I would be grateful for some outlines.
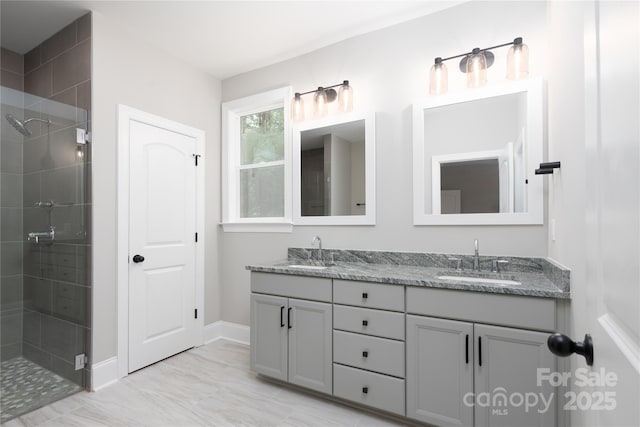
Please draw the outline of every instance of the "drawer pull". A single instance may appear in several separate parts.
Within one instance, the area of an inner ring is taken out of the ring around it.
[[[465,348],[465,356],[466,364],[469,364],[469,336],[467,333],[466,337]]]
[[[283,315],[285,306],[281,306],[280,311],[280,326],[283,327],[285,326],[284,321]]]
[[[367,388],[366,386],[362,388],[362,393],[364,394],[368,394],[368,386]]]
[[[363,292],[362,294],[362,298],[365,299],[369,298],[368,297],[368,293],[367,292]]]
[[[362,354],[363,357],[366,358],[368,357],[368,351],[363,351]]]
[[[363,320],[362,323],[362,325],[366,327],[367,325],[368,327],[368,320]]]

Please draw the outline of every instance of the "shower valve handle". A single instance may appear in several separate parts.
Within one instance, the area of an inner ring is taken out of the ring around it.
[[[133,258],[133,262],[135,263],[139,263],[144,261],[146,259],[143,256],[139,255],[134,255]]]

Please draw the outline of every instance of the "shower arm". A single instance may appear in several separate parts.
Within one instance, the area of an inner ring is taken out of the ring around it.
[[[25,124],[29,123],[33,121],[37,122],[46,123],[47,125],[51,125],[53,122],[49,119],[43,119],[37,118],[33,117],[35,118],[30,118],[23,121],[23,124]]]

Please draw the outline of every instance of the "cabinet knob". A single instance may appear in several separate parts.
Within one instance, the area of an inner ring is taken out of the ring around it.
[[[367,388],[366,386],[362,388],[362,392],[363,394],[367,394],[368,392],[368,386]]]
[[[363,326],[368,326],[368,320],[363,320],[362,323]]]
[[[367,292],[363,292],[362,294],[362,298],[365,299],[369,298],[368,297],[368,293]]]
[[[363,351],[362,354],[363,357],[366,358],[368,357],[368,351]]]

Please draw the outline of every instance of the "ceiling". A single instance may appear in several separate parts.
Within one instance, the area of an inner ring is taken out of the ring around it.
[[[458,0],[386,1],[121,1],[1,1],[1,42],[3,47],[21,53],[25,53],[89,10],[99,13],[167,53],[209,73],[218,78],[223,79],[300,55],[354,36],[416,18],[462,3]]]

